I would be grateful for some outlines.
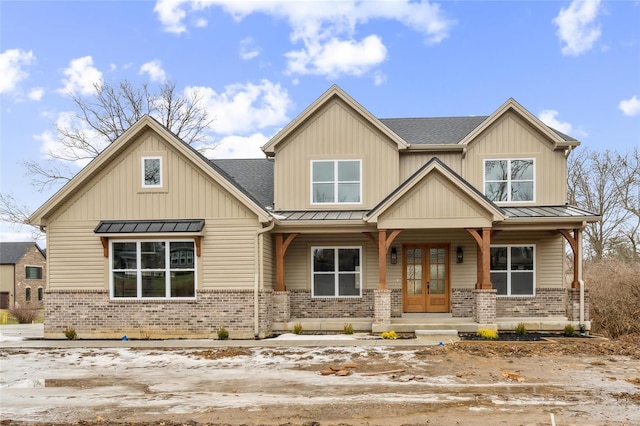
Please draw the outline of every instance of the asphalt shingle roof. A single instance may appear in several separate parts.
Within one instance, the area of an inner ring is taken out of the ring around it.
[[[2,242],[0,245],[0,264],[15,264],[24,256],[28,249],[37,244],[34,242]]]
[[[222,173],[232,183],[239,189],[255,201],[260,206],[264,208],[272,208],[274,200],[273,173],[273,161],[266,159],[214,159],[209,161],[215,169]]]
[[[470,116],[468,117],[436,117],[414,118],[388,118],[379,120],[409,144],[455,144],[459,142],[474,129],[480,125],[488,116]]]

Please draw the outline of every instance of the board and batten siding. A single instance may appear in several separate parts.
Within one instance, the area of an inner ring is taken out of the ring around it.
[[[461,175],[462,156],[460,152],[443,152],[435,153],[431,152],[427,153],[423,152],[418,153],[412,152],[402,152],[400,158],[400,183],[404,182],[408,178],[425,164],[435,157],[437,158],[458,174]]]
[[[343,102],[336,99],[326,105],[277,147],[274,169],[275,210],[304,209],[312,208],[310,197],[310,161],[317,160],[362,159],[362,204],[350,204],[323,205],[322,209],[368,209],[372,207],[399,185],[399,162],[397,146],[367,121]]]
[[[535,202],[517,204],[546,205],[558,205],[566,203],[567,177],[566,161],[563,150],[553,150],[553,144],[549,141],[533,127],[513,112],[509,112],[500,118],[469,144],[463,167],[463,177],[482,192],[484,192],[483,184],[484,180],[484,159],[502,159],[533,158],[535,162]]]

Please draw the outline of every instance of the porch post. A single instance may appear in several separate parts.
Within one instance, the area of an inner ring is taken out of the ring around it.
[[[386,258],[387,246],[386,241],[387,237],[386,230],[379,230],[378,247],[378,253],[379,275],[378,290],[387,290],[386,273]]]
[[[571,287],[573,289],[579,289],[579,281],[582,277],[582,231],[579,229],[573,229],[573,237],[568,230],[557,230],[567,241],[571,247],[573,255],[573,279]]]
[[[493,288],[490,277],[490,250],[491,228],[482,228],[481,233],[476,230],[477,229],[468,228],[466,229],[475,240],[478,248],[477,261],[477,278],[476,289],[491,289]]]
[[[284,292],[286,289],[284,279],[284,258],[286,251],[288,247],[291,243],[299,234],[295,233],[288,234],[286,239],[284,239],[284,233],[275,233],[276,243],[276,279],[275,292]]]
[[[387,281],[387,260],[386,255],[392,243],[402,230],[393,230],[387,237],[387,230],[379,230],[377,242],[374,236],[368,233],[365,234],[372,242],[378,246],[379,280],[377,289],[374,292],[374,323],[371,330],[374,332],[388,331],[391,319],[392,293],[388,288]]]

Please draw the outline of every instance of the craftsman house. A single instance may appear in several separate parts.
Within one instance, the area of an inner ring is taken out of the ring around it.
[[[566,204],[567,157],[580,142],[545,125],[511,98],[489,116],[378,119],[337,86],[331,87],[263,147],[267,159],[237,160],[208,160],[152,119],[144,116],[33,214],[29,221],[47,231],[48,263],[45,336],[60,338],[67,327],[73,327],[80,337],[215,337],[219,326],[228,328],[231,338],[260,338],[291,329],[293,323],[301,322],[305,330],[341,330],[347,322],[357,329],[377,332],[385,330],[410,331],[432,327],[456,329],[509,328],[524,320],[530,329],[561,329],[568,321],[588,325],[588,294],[581,279],[582,231],[586,223],[600,220],[597,215]],[[565,281],[565,243],[575,258],[571,278]]]
[[[46,260],[45,251],[39,247],[37,243],[32,242],[0,242],[0,309],[27,308],[42,309],[43,305],[44,293],[46,289]]]

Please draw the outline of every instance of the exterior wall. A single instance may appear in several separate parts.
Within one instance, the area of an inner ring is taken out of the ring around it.
[[[350,298],[311,298],[311,291],[299,290],[288,290],[290,301],[290,318],[294,319],[315,318],[374,318],[374,310],[375,300],[374,290],[367,290],[363,292],[363,297],[358,299]],[[391,318],[398,318],[402,316],[402,294],[400,289],[391,290]]]
[[[15,277],[14,272],[14,265],[10,264],[6,264],[0,265],[0,293],[6,294],[5,299],[3,299],[3,303],[6,301],[7,306],[2,306],[2,308],[9,308],[13,307],[14,299],[15,295],[14,293],[15,289],[14,284]]]
[[[565,289],[559,288],[554,289],[550,288],[537,288],[535,297],[502,297],[498,296],[496,299],[496,317],[563,317],[567,316]]]
[[[409,152],[403,151],[400,156],[400,183],[404,182],[407,179],[421,167],[434,157],[436,157],[457,173],[461,175],[462,173],[462,156],[461,152],[414,152]]]
[[[388,139],[367,121],[340,100],[335,100],[330,102],[277,147],[274,169],[275,209],[280,210],[313,208],[310,201],[310,161],[324,159],[362,159],[362,204],[353,204],[323,205],[322,209],[370,209],[383,198],[399,185],[399,156],[396,144]]]
[[[452,317],[457,318],[472,318],[475,300],[473,289],[463,288],[453,288],[451,299]]]
[[[47,301],[45,308],[45,338],[64,338],[64,331],[68,328],[74,328],[79,339],[100,338],[114,338],[119,339],[125,336],[138,339],[169,338],[217,338],[217,330],[223,325],[228,331],[231,339],[254,338],[254,291],[205,290],[198,292],[196,301],[110,301],[107,290],[54,290],[46,293]],[[259,338],[271,335],[270,325],[272,298],[271,292],[259,292],[259,307],[262,320],[260,327]]]
[[[566,203],[567,174],[566,161],[563,150],[553,151],[553,145],[538,132],[515,113],[511,112],[504,115],[469,144],[463,167],[463,177],[483,193],[483,159],[513,158],[535,158],[535,203],[518,203],[518,205],[558,205]]]
[[[265,233],[263,236],[263,284],[264,288],[273,290],[275,286],[275,244],[273,235],[269,233]]]
[[[47,274],[46,259],[38,249],[34,245],[29,248],[25,254],[15,265],[15,303],[21,307],[27,307],[37,309],[42,309],[47,287],[47,283],[46,278]],[[42,279],[26,279],[26,266],[34,266],[42,268]],[[31,302],[25,300],[26,289],[28,286],[31,290]],[[38,301],[38,288],[43,288],[43,301]]]

